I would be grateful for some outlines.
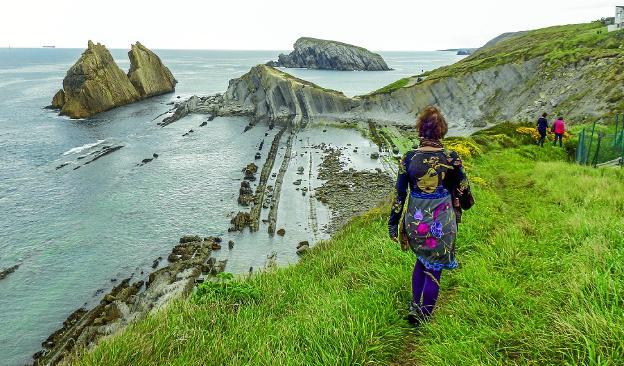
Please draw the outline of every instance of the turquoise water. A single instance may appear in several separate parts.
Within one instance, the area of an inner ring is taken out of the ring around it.
[[[278,227],[287,227],[285,238],[269,238],[265,229],[253,234],[228,235],[229,215],[239,210],[236,202],[242,167],[252,161],[259,142],[265,138],[265,153],[274,133],[263,126],[242,133],[247,121],[242,118],[217,118],[201,129],[197,126],[206,118],[197,114],[163,128],[158,127],[152,119],[168,109],[167,102],[195,94],[205,95],[225,91],[229,79],[242,75],[252,66],[276,58],[279,51],[198,51],[164,50],[157,51],[179,81],[176,92],[119,108],[82,121],[71,121],[43,108],[60,87],[65,72],[83,51],[76,49],[0,49],[0,270],[19,263],[19,269],[0,282],[0,365],[14,365],[26,363],[44,340],[76,308],[98,302],[102,293],[115,285],[110,279],[121,279],[148,271],[154,258],[167,255],[179,237],[186,234],[219,235],[237,241],[234,250],[216,254],[221,258],[228,258],[228,271],[243,272],[251,266],[262,267],[268,254],[276,251],[280,264],[295,262],[294,248],[298,240],[321,239],[310,232],[302,203],[279,206]],[[461,57],[442,52],[382,53],[394,72],[348,72],[288,70],[299,77],[353,95],[366,93],[400,78],[456,61]],[[295,144],[294,150],[304,152],[306,143],[330,142],[338,146],[359,145],[363,156],[375,147],[352,131],[338,131],[321,137],[314,129],[304,132],[305,141]],[[122,149],[88,166],[73,171],[79,157],[107,144],[125,145]],[[129,65],[125,50],[112,50],[113,56],[126,71]],[[285,183],[284,199],[299,197],[290,184]],[[136,164],[158,152],[159,158],[140,168]],[[328,210],[319,206],[320,223],[329,218]],[[196,132],[187,137],[181,135],[192,127]],[[354,159],[358,164],[366,166],[368,159]],[[54,169],[66,161],[70,165],[58,170]]]

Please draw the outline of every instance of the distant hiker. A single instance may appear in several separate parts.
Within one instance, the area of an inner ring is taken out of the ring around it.
[[[543,113],[541,117],[539,119],[538,117],[537,126],[537,130],[540,136],[540,140],[539,138],[538,143],[542,148],[543,146],[546,138],[548,126],[548,122],[546,118],[547,117],[547,113]]]
[[[565,124],[563,119],[564,118],[560,116],[557,120],[554,121],[552,128],[552,132],[556,133],[555,134],[555,138],[552,146],[556,146],[557,141],[559,141],[559,145],[561,148],[562,144],[562,138],[565,132]]]
[[[441,140],[447,132],[447,124],[439,109],[429,106],[419,115],[416,126],[420,137],[420,146],[404,155],[399,165],[399,171],[396,185],[397,197],[391,211],[388,224],[390,237],[395,241],[399,241],[403,250],[411,248],[417,257],[412,277],[413,300],[410,302],[408,320],[415,325],[426,320],[431,316],[438,296],[440,276],[443,269],[453,269],[457,267],[455,255],[455,241],[461,210],[470,208],[474,202],[461,160],[456,152],[444,149]],[[405,212],[403,212],[408,186],[411,192]]]

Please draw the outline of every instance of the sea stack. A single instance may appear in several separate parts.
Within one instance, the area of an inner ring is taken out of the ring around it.
[[[270,61],[268,65],[275,67],[322,69],[330,70],[351,71],[357,70],[364,71],[384,71],[391,70],[381,56],[364,48],[336,41],[318,39],[306,37],[302,37],[297,40],[294,45],[294,51],[287,55],[280,54],[277,61]]]
[[[110,109],[137,101],[148,97],[173,91],[176,83],[170,71],[165,67],[157,56],[139,43],[133,45],[129,55],[131,64],[129,74],[125,74],[114,61],[109,51],[103,45],[89,41],[88,46],[79,59],[68,71],[63,81],[63,88],[54,95],[50,108],[59,109],[61,115],[66,115],[72,118],[85,118]]]
[[[158,56],[139,42],[131,46],[131,50],[128,53],[131,65],[128,74],[128,78],[143,98],[149,97],[166,93],[173,92],[178,81],[173,76],[169,69],[165,67]]]

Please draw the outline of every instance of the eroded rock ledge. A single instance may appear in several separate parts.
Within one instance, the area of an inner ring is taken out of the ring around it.
[[[144,317],[150,312],[161,308],[171,299],[190,293],[196,283],[204,280],[204,275],[215,275],[225,269],[225,261],[218,262],[210,256],[212,250],[219,247],[220,238],[212,237],[184,236],[168,256],[169,265],[154,271],[146,279],[132,282],[132,278],[125,279],[104,296],[100,303],[92,309],[81,308],[73,312],[63,323],[63,327],[52,334],[42,344],[43,349],[33,356],[35,365],[56,365],[68,355],[81,348],[94,346],[100,338],[114,333],[124,328],[129,324]],[[153,268],[158,267],[161,257],[154,262]]]
[[[109,51],[103,45],[89,41],[88,46],[79,59],[68,71],[63,81],[63,88],[54,95],[50,108],[59,109],[61,114],[74,118],[85,118],[107,110],[153,96],[174,91],[177,82],[168,68],[164,66],[158,56],[138,42],[132,46],[128,54],[131,65],[127,76],[114,61]]]
[[[299,68],[322,69],[346,71],[384,71],[391,70],[381,56],[364,48],[340,42],[306,37],[302,37],[297,40],[294,45],[294,51],[287,55],[280,54],[277,61],[272,61],[267,64],[276,67]]]

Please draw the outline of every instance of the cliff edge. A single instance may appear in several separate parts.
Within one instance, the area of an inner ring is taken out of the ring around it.
[[[332,70],[349,71],[359,70],[362,71],[384,71],[391,70],[381,56],[364,48],[340,42],[306,37],[302,37],[297,40],[294,45],[294,51],[287,55],[280,54],[277,61],[272,61],[267,64],[274,67],[299,68],[322,69]]]

